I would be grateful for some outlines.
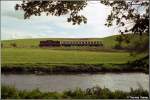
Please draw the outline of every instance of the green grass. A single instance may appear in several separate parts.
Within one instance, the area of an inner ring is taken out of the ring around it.
[[[104,64],[110,64],[108,63],[117,64],[125,63],[128,61],[133,59],[135,57],[130,56],[130,54],[125,52],[101,52],[87,51],[83,51],[69,50],[71,51],[63,50],[52,50],[48,49],[34,48],[2,48],[2,64],[24,64],[29,63],[33,64],[40,63],[59,64],[63,63],[68,64]]]

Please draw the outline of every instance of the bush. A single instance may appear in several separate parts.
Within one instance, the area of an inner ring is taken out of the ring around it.
[[[1,95],[3,99],[10,99],[8,98],[15,99],[19,99],[19,95],[18,92],[15,87],[6,86],[2,86],[1,88],[1,92],[2,94]]]
[[[17,44],[15,43],[11,43],[12,48],[13,47],[17,47]]]
[[[114,49],[117,49],[120,50],[124,48],[119,44],[116,44],[114,47]]]
[[[1,42],[1,48],[3,48],[3,44]]]

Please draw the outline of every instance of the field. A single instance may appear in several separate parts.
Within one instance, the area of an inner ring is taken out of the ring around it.
[[[85,51],[76,51],[72,50],[68,51],[64,50],[57,50],[43,49],[37,48],[39,49],[23,48],[3,48],[2,51],[2,64],[13,63],[11,64],[26,63],[50,63],[55,64],[59,63],[80,64],[96,64],[109,63],[113,63],[117,64],[119,63],[123,63],[127,62],[127,61],[132,59],[133,57],[130,56],[129,53],[121,52],[120,53],[114,52],[103,52]]]

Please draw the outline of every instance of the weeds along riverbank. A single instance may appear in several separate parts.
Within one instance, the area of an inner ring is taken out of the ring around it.
[[[144,98],[148,99],[149,98],[149,94],[147,90],[144,90],[141,88],[134,90],[131,88],[130,92],[118,91],[120,90],[112,91],[108,90],[110,89],[97,87],[90,88],[83,90],[79,88],[77,88],[74,90],[69,90],[59,93],[61,92],[42,92],[38,89],[35,89],[31,91],[23,90],[19,90],[12,86],[10,86],[2,85],[1,90],[1,95],[2,99],[67,99],[65,98],[74,99],[126,99],[135,97],[138,98]]]
[[[2,65],[1,70],[2,73],[7,74],[70,74],[70,73],[74,74],[91,73],[104,73],[109,72],[113,73],[132,72],[139,72],[148,73],[148,65],[143,66],[145,65],[138,66],[140,65],[136,66],[135,64],[133,65],[129,63],[123,64],[55,64],[42,64],[38,63],[40,64],[10,64]]]

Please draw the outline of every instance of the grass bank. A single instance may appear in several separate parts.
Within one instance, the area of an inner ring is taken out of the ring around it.
[[[134,90],[133,91],[132,87],[130,92],[126,92],[117,90],[113,92],[106,88],[95,87],[86,89],[87,90],[83,90],[79,88],[74,89],[76,90],[71,90],[65,91],[61,93],[55,92],[42,92],[38,89],[32,90],[33,91],[22,90],[18,90],[14,87],[10,86],[2,85],[1,89],[1,93],[2,99],[126,99],[130,98],[130,99],[134,97],[139,98],[144,98],[148,99],[149,97],[148,91],[141,89],[141,88]]]

